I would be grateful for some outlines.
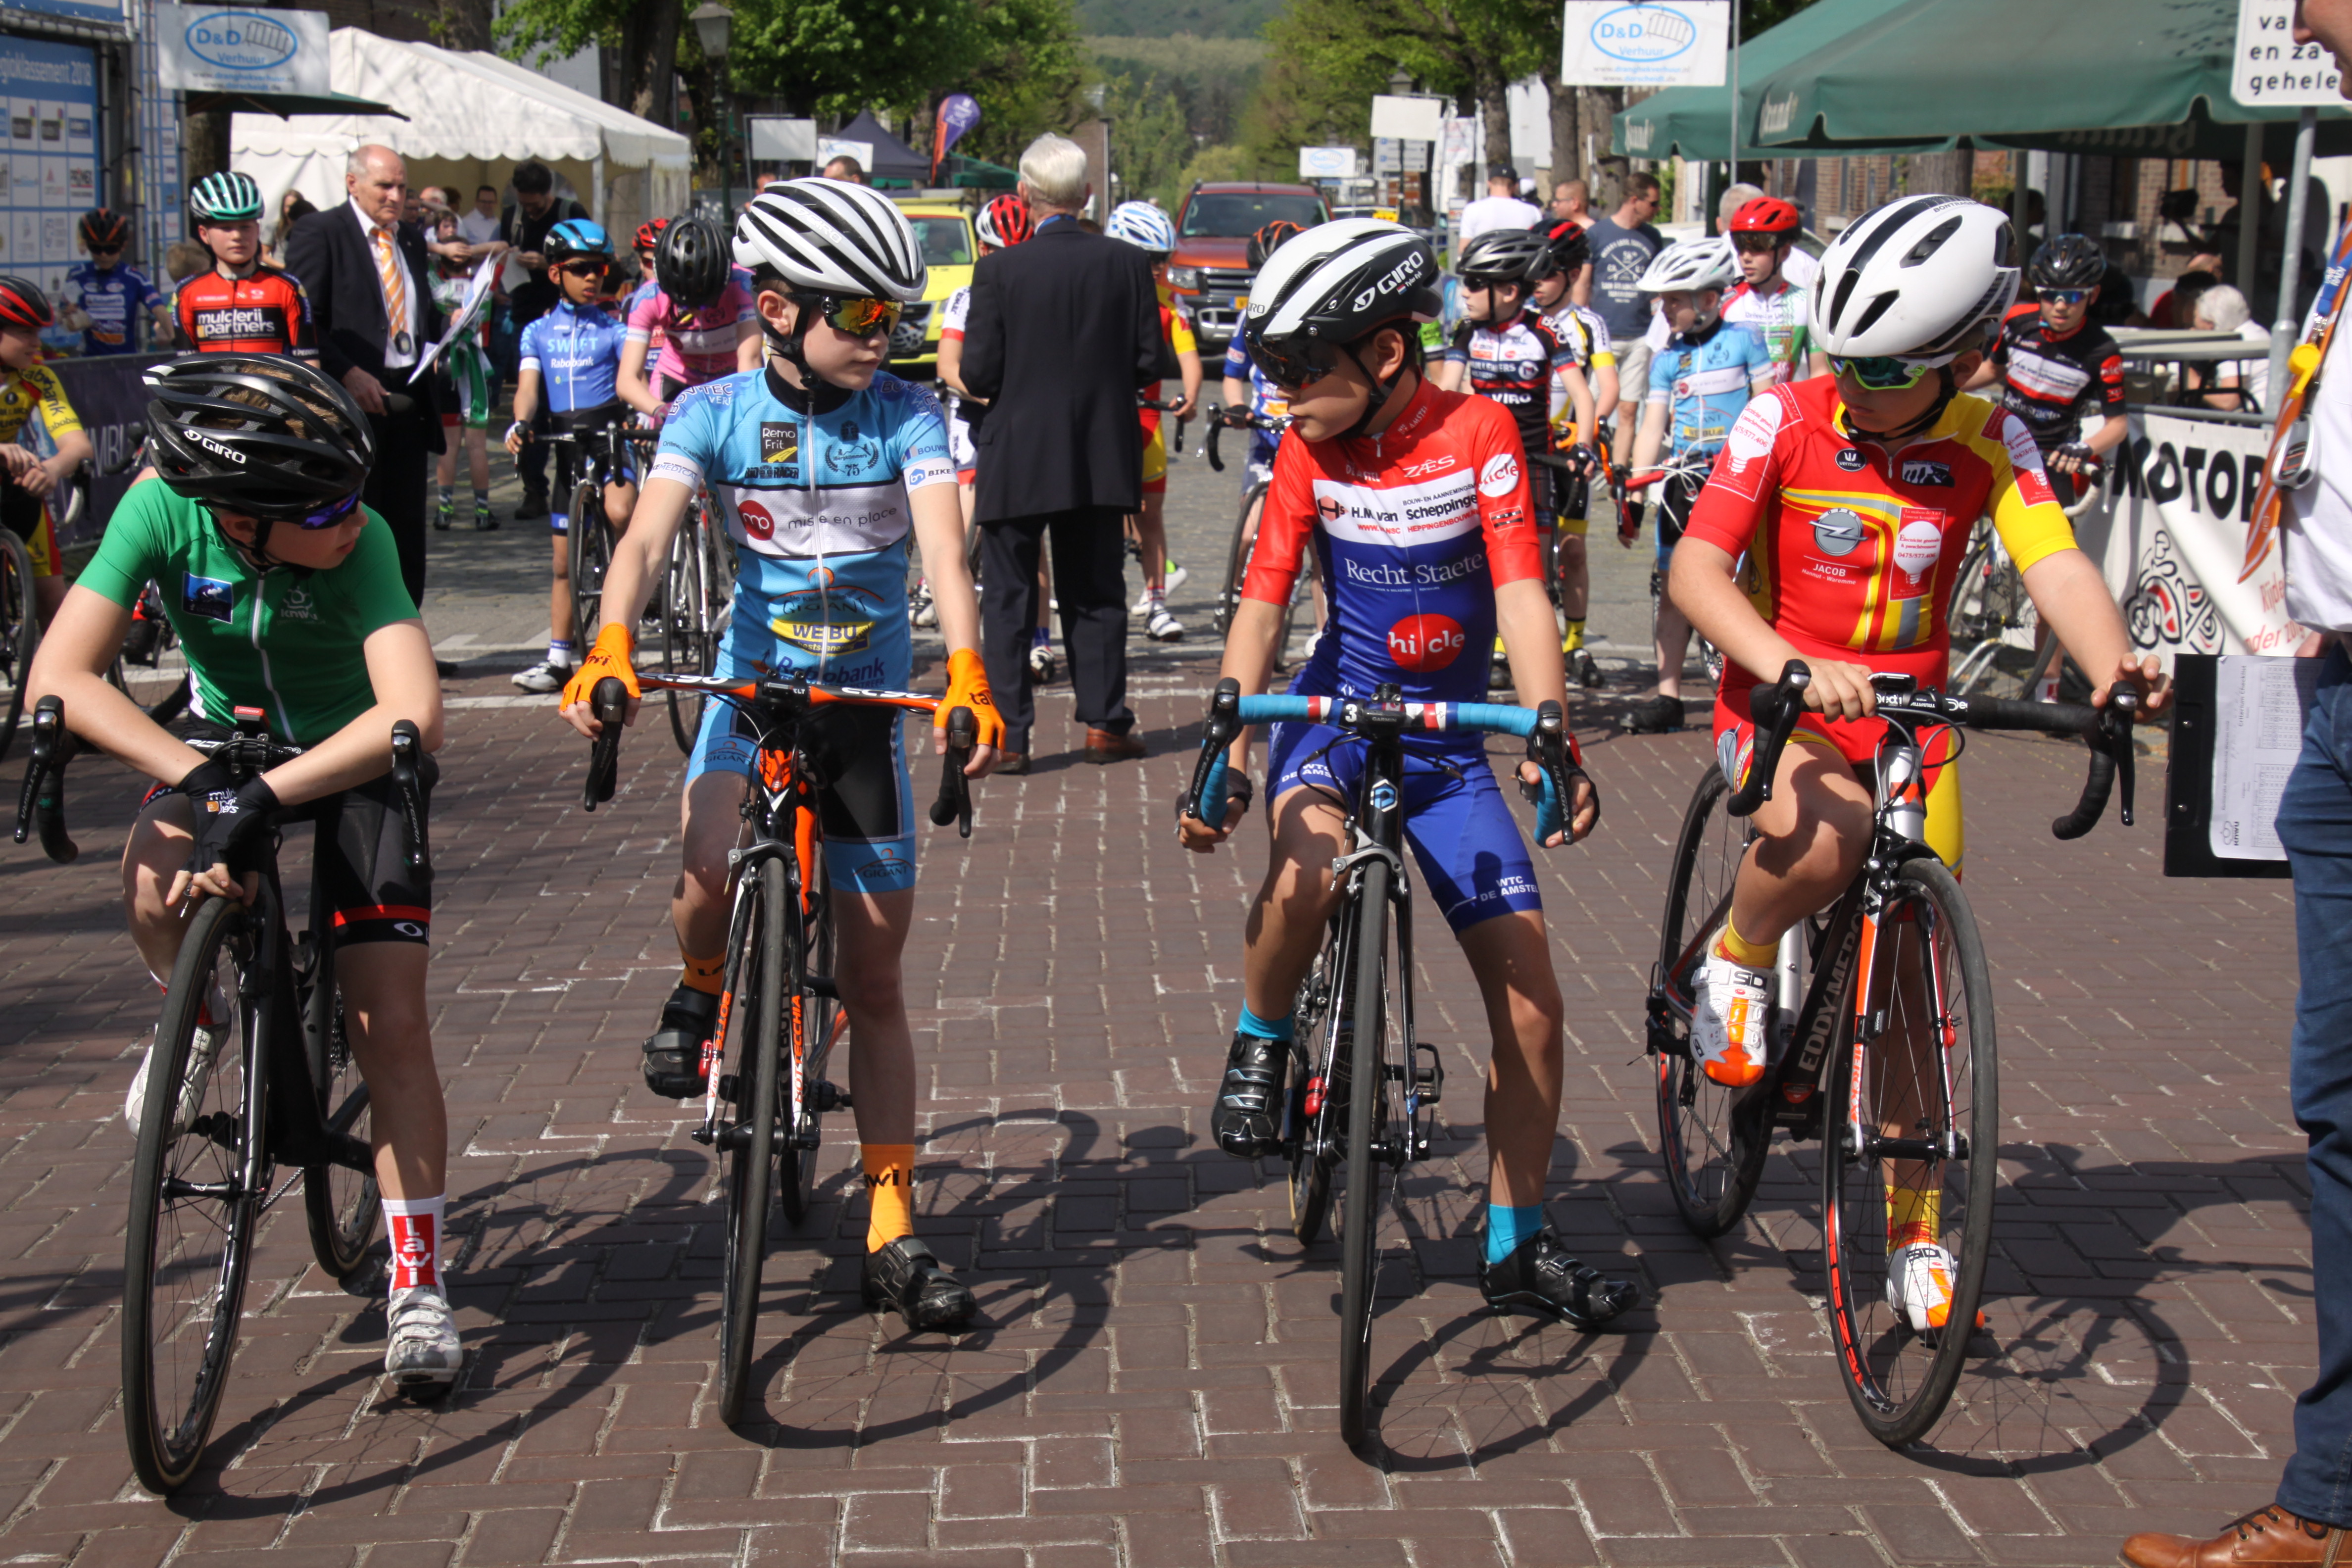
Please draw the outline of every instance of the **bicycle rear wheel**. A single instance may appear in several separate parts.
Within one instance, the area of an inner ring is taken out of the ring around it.
[[[717,1142],[722,1159],[727,1225],[719,1329],[721,1350],[719,1415],[730,1426],[742,1417],[753,1352],[774,1169],[781,1005],[788,979],[785,959],[789,897],[782,863],[772,857],[757,861],[757,886],[746,905],[730,966],[732,997],[724,1005],[732,1038],[719,1060],[733,1065]]]
[[[1938,1420],[1957,1384],[1973,1332],[1989,1251],[1998,1156],[1997,1050],[1990,972],[1975,922],[1956,878],[1937,860],[1909,861],[1896,873],[1879,938],[1895,942],[1884,1031],[1867,1044],[1854,1040],[1846,1005],[1829,1081],[1832,1106],[1859,1105],[1863,1148],[1841,1115],[1825,1131],[1822,1173],[1831,1317],[1843,1382],[1865,1428],[1889,1447],[1916,1441]],[[1889,1299],[1890,1230],[1898,1196],[1912,1212],[1931,1208],[1934,1236],[1953,1254],[1949,1327],[1920,1331]]]
[[[41,635],[32,561],[25,543],[11,530],[0,529],[0,676],[9,683],[5,721],[0,723],[0,756],[4,758],[13,742],[23,711],[30,668]]]
[[[1699,1068],[1685,1011],[1704,945],[1725,917],[1746,847],[1748,826],[1723,810],[1728,788],[1719,766],[1708,765],[1692,795],[1672,860],[1651,1003],[1661,1160],[1676,1208],[1687,1228],[1702,1239],[1720,1236],[1738,1224],[1758,1185],[1771,1140],[1765,1092],[1759,1087],[1735,1090],[1714,1083]],[[1666,1005],[1669,994],[1684,1002],[1681,1010]]]
[[[797,1098],[787,1083],[785,1100],[793,1108],[784,1136],[779,1139],[778,1197],[788,1224],[797,1226],[805,1220],[812,1202],[821,1137],[819,1118],[827,1093],[824,1074],[835,1037],[844,1021],[837,1000],[794,984],[790,1016],[786,1019],[787,1046],[799,1068]],[[812,916],[803,923],[795,908],[795,945],[800,971],[831,979],[835,975],[834,924],[824,879],[822,848],[803,873],[814,880],[808,905]]]
[[[340,1282],[358,1272],[364,1261],[382,1213],[382,1200],[375,1175],[331,1163],[304,1169],[303,1191],[306,1219],[315,1260],[322,1271]],[[331,960],[322,963],[327,984],[314,984],[309,1002],[305,1043],[311,1079],[318,1090],[320,1110],[331,1130],[369,1141],[369,1091],[352,1058],[341,998],[332,984]]]
[[[1361,1449],[1370,1438],[1371,1330],[1379,1256],[1377,1236],[1389,1131],[1383,1114],[1389,1014],[1387,990],[1390,867],[1377,858],[1361,862],[1361,879],[1353,910],[1350,972],[1352,998],[1349,1043],[1352,1047],[1346,1147],[1347,1179],[1339,1221],[1342,1252],[1339,1406],[1342,1436],[1350,1447]]]
[[[125,1433],[135,1472],[150,1491],[167,1495],[187,1481],[199,1464],[226,1384],[237,1337],[251,1254],[269,1178],[257,1053],[249,1049],[254,1014],[238,1000],[240,971],[252,963],[257,918],[234,902],[207,899],[195,912],[179,953],[152,1050],[134,1163],[125,1244],[121,1377]]]
[[[661,668],[667,675],[702,675],[709,672],[704,634],[709,616],[703,551],[695,536],[694,520],[689,519],[672,541],[668,567],[662,585]],[[673,689],[666,693],[672,735],[682,752],[690,754],[699,729],[707,698]]]
[[[601,630],[601,596],[611,558],[611,541],[602,505],[601,488],[591,479],[583,479],[574,486],[568,520],[569,583],[574,618],[574,637],[583,645],[592,644]]]

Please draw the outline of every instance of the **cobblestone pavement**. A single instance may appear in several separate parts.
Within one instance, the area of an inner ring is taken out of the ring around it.
[[[1181,853],[1168,826],[1213,666],[1197,581],[1176,596],[1195,637],[1174,650],[1137,648],[1147,762],[1100,771],[1045,752],[1034,776],[984,784],[973,839],[932,833],[906,972],[927,1082],[919,1228],[979,1289],[983,1324],[959,1340],[911,1336],[856,1304],[864,1216],[847,1117],[828,1126],[817,1209],[768,1266],[757,1416],[732,1432],[711,1411],[719,1238],[709,1158],[636,1078],[637,1046],[675,973],[666,919],[680,757],[657,727],[633,735],[621,798],[592,817],[576,810],[583,750],[505,683],[544,627],[540,534],[512,522],[498,535],[437,535],[434,626],[461,668],[436,813],[436,1039],[452,1104],[452,1273],[469,1358],[461,1393],[430,1407],[394,1399],[381,1383],[382,1305],[311,1270],[297,1205],[273,1212],[207,1467],[180,1497],[151,1500],[131,1480],[117,1410],[121,1231],[131,1146],[120,1110],[154,998],[120,932],[110,870],[134,785],[108,763],[78,763],[71,800],[83,860],[0,859],[0,1562],[88,1567],[253,1559],[385,1567],[603,1562],[1027,1565],[2095,1563],[2143,1526],[2202,1532],[2270,1496],[2312,1354],[2302,1144],[2284,1109],[2293,933],[2280,884],[2163,882],[2150,783],[2141,826],[2059,846],[2045,828],[2078,786],[2079,751],[2009,738],[1971,744],[1969,884],[1996,967],[2005,1110],[1992,1340],[1929,1443],[1891,1454],[1855,1423],[1827,1351],[1813,1158],[1780,1146],[1748,1222],[1712,1245],[1687,1237],[1661,1183],[1639,1018],[1666,844],[1706,752],[1697,735],[1605,742],[1600,726],[1633,678],[1580,710],[1608,808],[1597,840],[1540,864],[1569,1015],[1569,1083],[1549,1212],[1586,1258],[1642,1279],[1650,1300],[1622,1332],[1588,1336],[1485,1316],[1475,1289],[1482,1013],[1451,944],[1429,939],[1418,980],[1453,1085],[1437,1148],[1390,1223],[1375,1344],[1385,1448],[1368,1465],[1335,1438],[1337,1247],[1292,1243],[1282,1182],[1208,1145],[1205,1110],[1237,1005],[1241,919],[1264,840],[1202,860]],[[1184,463],[1171,505],[1179,555],[1196,563],[1221,545],[1235,488]],[[1642,642],[1645,565],[1608,550],[1596,621],[1622,647]]]

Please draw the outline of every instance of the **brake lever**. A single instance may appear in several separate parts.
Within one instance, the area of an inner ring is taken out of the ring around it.
[[[2136,747],[2132,733],[2139,701],[2138,693],[2128,691],[2111,691],[2105,722],[2110,752],[2116,765],[2120,825],[2133,826],[2135,819]]]
[[[412,720],[397,720],[392,730],[393,776],[400,796],[409,846],[404,858],[422,885],[429,886],[432,876],[427,833],[417,762],[423,752],[420,731]]]
[[[1223,783],[1225,752],[1241,731],[1238,716],[1240,691],[1237,680],[1229,677],[1221,679],[1214,689],[1203,731],[1202,748],[1185,801],[1186,814],[1213,827],[1223,826],[1226,796]],[[1206,808],[1206,799],[1213,792],[1218,805],[1213,820]]]
[[[39,700],[34,715],[32,745],[13,839],[21,845],[37,832],[44,852],[54,862],[66,865],[76,859],[79,851],[67,833],[63,815],[63,773],[76,749],[75,740],[63,724],[61,698],[53,693]]]
[[[971,759],[976,741],[976,720],[969,708],[960,706],[951,710],[947,727],[947,745],[939,795],[929,809],[929,816],[933,826],[945,826],[950,819],[957,822],[961,837],[971,837],[972,809],[971,782],[963,771]]]
[[[1748,773],[1725,805],[1727,814],[1738,818],[1751,816],[1761,805],[1770,800],[1777,763],[1804,710],[1801,696],[1810,685],[1811,670],[1803,661],[1791,659],[1785,664],[1779,681],[1769,687],[1757,687],[1750,692],[1750,712],[1758,719],[1759,733],[1750,757]],[[1759,703],[1773,710],[1768,714],[1759,712]]]
[[[592,813],[597,805],[612,799],[616,788],[619,749],[628,698],[626,685],[616,677],[607,676],[598,681],[591,693],[591,710],[603,727],[592,744],[592,753],[583,795],[583,808]]]

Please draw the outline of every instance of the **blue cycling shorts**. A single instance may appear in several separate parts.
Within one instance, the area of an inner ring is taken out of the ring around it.
[[[1432,899],[1456,936],[1475,924],[1507,912],[1541,910],[1529,851],[1482,748],[1451,748],[1443,752],[1407,748],[1404,777],[1405,834]],[[1334,792],[1339,804],[1352,807],[1368,747],[1330,726],[1291,721],[1272,725],[1269,748],[1269,797],[1276,800],[1304,784]]]

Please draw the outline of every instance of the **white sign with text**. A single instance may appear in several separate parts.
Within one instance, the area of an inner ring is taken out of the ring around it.
[[[326,96],[331,89],[329,54],[330,20],[324,12],[292,10],[246,10],[175,5],[160,2],[153,6],[159,85],[168,89]]]
[[[1565,0],[1561,81],[1565,85],[1655,88],[1725,85],[1730,26],[1729,0]]]
[[[2298,45],[2293,36],[2294,0],[2240,0],[2234,52],[2231,62],[2231,98],[2241,105],[2340,106],[2340,79],[2332,54],[2318,42]]]

